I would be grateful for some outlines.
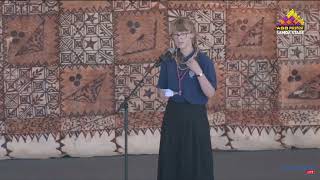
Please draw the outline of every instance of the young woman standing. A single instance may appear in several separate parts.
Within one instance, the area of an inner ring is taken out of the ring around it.
[[[197,45],[197,35],[194,24],[190,19],[180,17],[171,23],[170,33],[176,47],[176,51],[173,58],[162,61],[159,79],[157,87],[159,88],[160,96],[168,100],[161,128],[161,135],[159,152],[157,180],[214,180],[212,148],[210,138],[210,129],[208,121],[206,105],[209,98],[213,97],[217,88],[216,74],[214,65],[211,59],[204,53],[199,51]],[[173,92],[173,96],[168,97],[168,91]]]

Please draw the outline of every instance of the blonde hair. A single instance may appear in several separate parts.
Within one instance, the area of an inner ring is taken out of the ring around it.
[[[193,34],[194,34],[192,41],[192,45],[194,49],[197,53],[198,49],[197,40],[197,34],[194,22],[188,18],[186,17],[178,17],[178,18],[171,22],[170,25],[170,35],[172,36],[174,33],[179,32],[183,32],[187,31]],[[179,51],[175,53],[175,59],[179,64],[183,63],[182,60],[183,56],[181,52]],[[198,60],[197,56],[196,59]]]
[[[178,17],[178,18],[171,22],[170,36],[177,32],[181,32],[188,31],[194,35],[192,42],[193,48],[198,49],[197,42],[197,34],[194,22],[188,18],[186,17]]]

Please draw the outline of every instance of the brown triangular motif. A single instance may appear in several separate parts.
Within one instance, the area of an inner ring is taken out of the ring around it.
[[[320,99],[320,74],[319,74],[310,80],[306,82],[300,86],[294,91],[288,95],[288,98],[295,99]]]
[[[24,45],[19,49],[15,55],[16,56],[18,56],[30,53],[42,51],[44,47],[44,26],[45,20],[43,20],[33,33],[31,35]]]
[[[262,17],[259,21],[250,28],[243,37],[238,45],[238,47],[247,46],[261,46],[262,44],[263,31],[264,17]]]
[[[95,79],[78,90],[66,98],[66,99],[75,101],[82,102],[94,103],[97,101],[100,91],[102,87],[103,82],[106,77],[104,73],[103,75],[101,75],[96,79]]]

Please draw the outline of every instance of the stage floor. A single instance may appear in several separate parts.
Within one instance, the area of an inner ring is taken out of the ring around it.
[[[285,150],[263,151],[213,151],[214,163],[215,180],[320,180],[320,149],[308,149],[302,150]],[[123,156],[112,156],[110,157],[78,158],[48,159],[49,160],[4,160],[0,161],[0,180],[123,180]],[[129,176],[128,180],[156,180],[157,166],[157,161],[158,155],[129,155]],[[317,171],[315,175],[307,175],[303,173],[308,169]]]

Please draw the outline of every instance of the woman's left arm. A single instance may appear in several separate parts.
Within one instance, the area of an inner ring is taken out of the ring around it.
[[[204,76],[206,75],[202,73],[202,76],[199,76],[197,77],[201,88],[205,95],[209,98],[213,97],[215,93],[215,89],[208,80],[206,76]],[[198,76],[200,74],[199,72]]]
[[[209,98],[213,97],[215,93],[215,89],[212,85],[208,79],[197,61],[193,58],[192,60],[188,61],[187,65],[190,69],[191,70],[196,74],[201,88],[204,94]]]

